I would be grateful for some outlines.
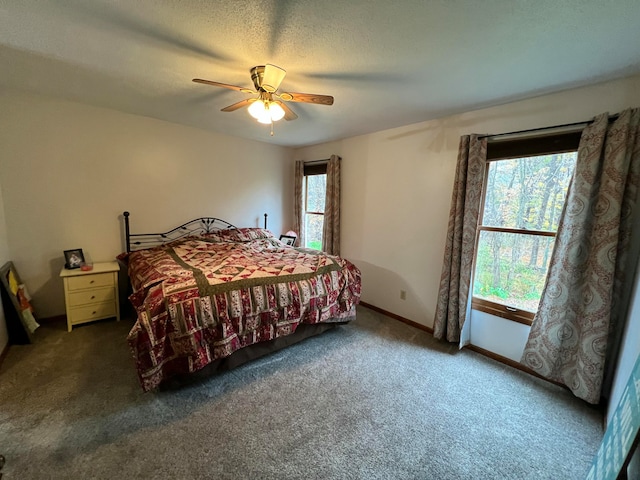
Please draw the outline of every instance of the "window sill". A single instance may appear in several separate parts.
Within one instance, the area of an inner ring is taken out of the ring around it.
[[[475,297],[472,297],[472,309],[480,311],[526,325],[531,326],[535,315],[535,313],[523,310],[497,303]]]

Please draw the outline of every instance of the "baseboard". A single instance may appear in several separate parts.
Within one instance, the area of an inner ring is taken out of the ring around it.
[[[433,329],[422,324],[418,323],[406,318],[370,304],[361,301],[360,304],[361,305],[372,310],[411,326],[424,331],[428,333],[433,334]]]
[[[61,315],[53,316],[51,317],[39,318],[38,317],[37,322],[41,324],[46,324],[58,322],[62,322],[66,323],[66,316],[67,315],[63,314]]]
[[[546,378],[529,368],[511,359],[474,345],[469,344],[462,348],[467,348],[475,352],[492,359],[498,362],[529,374],[553,384],[560,386],[564,388],[569,388],[558,382]],[[361,301],[360,305],[399,321],[431,334],[433,334],[433,328],[431,328],[375,306]]]

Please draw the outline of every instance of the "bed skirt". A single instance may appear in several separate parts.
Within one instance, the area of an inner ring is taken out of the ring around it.
[[[201,369],[192,373],[175,375],[162,382],[159,387],[160,390],[174,390],[190,384],[196,383],[220,373],[233,369],[251,361],[281,350],[307,339],[321,334],[327,331],[348,323],[356,317],[343,319],[339,322],[308,324],[299,324],[294,333],[268,341],[258,343],[244,347],[234,352],[229,356],[215,360]]]

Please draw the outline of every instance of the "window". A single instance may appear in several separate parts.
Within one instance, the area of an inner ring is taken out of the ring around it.
[[[303,196],[304,202],[303,208],[304,212],[303,222],[305,247],[318,250],[322,249],[324,218],[326,190],[327,170],[327,163],[319,164],[307,164],[304,168]]]
[[[559,220],[575,165],[580,132],[546,137],[489,143],[487,153],[487,163],[483,202],[478,226],[473,288],[472,308],[530,325],[537,309],[545,282]]]

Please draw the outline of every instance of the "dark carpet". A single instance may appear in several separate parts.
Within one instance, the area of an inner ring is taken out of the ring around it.
[[[42,325],[32,345],[11,347],[0,369],[0,451],[7,459],[3,479],[140,479],[584,479],[601,437],[602,414],[563,389],[471,352],[438,343],[428,334],[361,307],[356,321],[228,372],[177,389],[144,394],[139,387],[125,337],[133,320],[96,322],[67,332],[63,324]]]

